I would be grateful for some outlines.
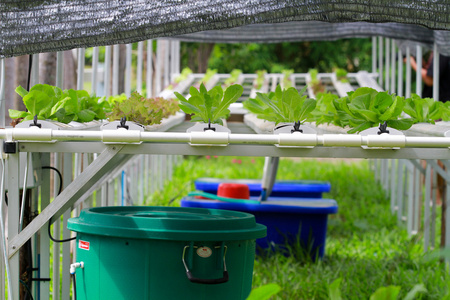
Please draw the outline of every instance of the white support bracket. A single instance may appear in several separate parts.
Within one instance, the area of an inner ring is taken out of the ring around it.
[[[112,145],[106,147],[106,148],[93,163],[88,166],[75,180],[64,189],[62,193],[58,196],[25,228],[17,235],[9,237],[8,254],[9,258],[13,257],[22,246],[43,226],[51,219],[55,220],[63,214],[68,209],[96,183],[103,175],[122,162],[123,160],[128,158],[128,155],[118,154],[123,147],[123,145]]]

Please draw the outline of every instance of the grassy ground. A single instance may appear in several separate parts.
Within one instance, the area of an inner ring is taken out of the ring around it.
[[[278,283],[282,289],[274,299],[329,299],[330,284],[337,279],[341,278],[339,289],[343,299],[368,299],[378,288],[392,285],[400,287],[399,299],[408,299],[408,293],[419,284],[423,284],[427,292],[417,293],[414,299],[444,299],[448,295],[450,278],[444,264],[429,254],[423,254],[421,235],[410,238],[403,227],[397,225],[396,217],[391,214],[387,197],[375,180],[367,161],[349,162],[281,159],[277,179],[300,179],[323,180],[331,182],[332,190],[323,198],[333,198],[339,203],[339,213],[329,217],[325,257],[322,261],[312,262],[297,255],[286,257],[278,252],[256,258],[254,270],[253,286],[257,287],[269,283]],[[148,199],[148,204],[178,206],[180,198],[194,189],[193,182],[197,177],[240,178],[261,178],[264,158],[211,157],[201,158],[188,157],[175,171],[173,180],[166,183],[164,190],[153,195]]]

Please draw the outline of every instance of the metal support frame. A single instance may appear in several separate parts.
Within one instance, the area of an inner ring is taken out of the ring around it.
[[[9,236],[9,244],[8,249],[10,259],[17,254],[20,247],[43,226],[49,221],[54,221],[62,215],[68,209],[81,197],[100,179],[115,166],[121,163],[128,156],[124,155],[117,155],[123,146],[121,145],[110,145],[100,154],[96,160],[83,171],[83,176],[79,176],[58,196],[25,228],[19,234],[13,225],[11,233]],[[12,189],[15,187],[11,186],[7,187]],[[17,166],[17,162],[13,168]],[[12,220],[18,220],[14,218]]]
[[[439,67],[440,63],[439,54],[438,48],[436,43],[434,43],[433,50],[433,98],[435,101],[439,101],[439,80],[440,76],[439,71]]]

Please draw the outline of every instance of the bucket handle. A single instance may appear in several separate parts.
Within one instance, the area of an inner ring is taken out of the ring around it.
[[[194,283],[207,284],[219,284],[228,282],[229,278],[229,275],[226,267],[225,256],[227,248],[227,246],[224,246],[225,249],[223,259],[223,269],[224,269],[222,278],[210,279],[205,279],[194,277],[192,273],[189,269],[185,261],[185,255],[186,249],[190,247],[189,245],[185,246],[183,250],[182,261],[185,268],[187,277],[190,281]]]

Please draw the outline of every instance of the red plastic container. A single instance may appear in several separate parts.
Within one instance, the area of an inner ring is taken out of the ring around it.
[[[218,187],[217,195],[223,197],[239,199],[250,199],[250,193],[249,186],[246,184],[232,183],[220,183]]]

